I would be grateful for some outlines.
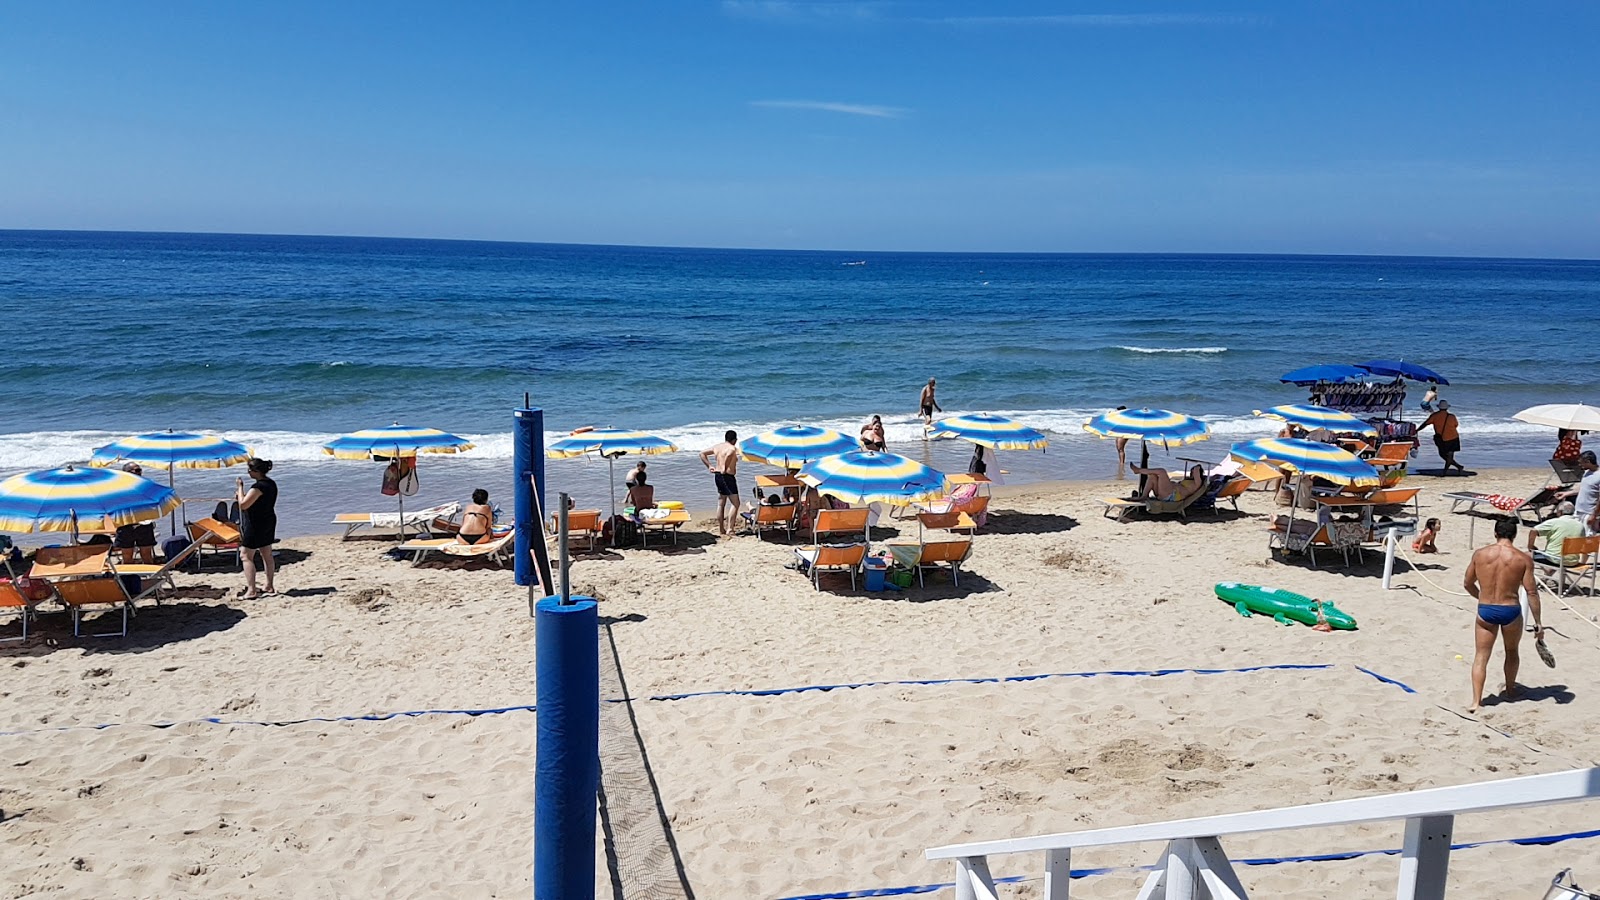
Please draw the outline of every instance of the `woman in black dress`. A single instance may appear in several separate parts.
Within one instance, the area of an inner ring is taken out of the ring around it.
[[[242,564],[248,587],[242,599],[253,599],[259,596],[256,585],[256,559],[258,552],[265,579],[265,594],[275,594],[274,579],[275,570],[272,547],[276,542],[276,524],[275,505],[278,494],[278,486],[268,475],[273,465],[269,460],[250,458],[246,469],[255,482],[246,490],[243,479],[238,480],[236,498],[240,512]]]

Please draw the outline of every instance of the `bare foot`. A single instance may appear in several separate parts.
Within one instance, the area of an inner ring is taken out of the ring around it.
[[[1479,708],[1479,704],[1469,705],[1466,709],[1467,714],[1475,714]]]

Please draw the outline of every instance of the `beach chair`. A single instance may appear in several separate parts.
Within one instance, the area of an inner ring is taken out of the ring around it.
[[[852,591],[856,586],[855,572],[862,566],[867,549],[864,543],[850,544],[821,544],[795,548],[796,558],[808,572],[815,589],[820,591],[820,574],[824,571],[843,571],[849,573]]]
[[[431,507],[406,511],[403,517],[397,512],[365,513],[337,513],[331,524],[344,526],[345,530],[341,539],[346,541],[360,528],[382,528],[386,529],[414,527],[423,534],[432,535],[438,519],[448,522],[460,509],[460,502],[451,502]]]
[[[812,538],[820,542],[822,535],[842,534],[861,537],[865,541],[870,512],[866,507],[833,510],[827,509],[819,510],[812,525]]]
[[[1220,484],[1209,484],[1203,489],[1194,490],[1185,496],[1181,494],[1177,499],[1169,500],[1152,497],[1143,501],[1143,508],[1147,514],[1157,516],[1177,515],[1186,518],[1188,509],[1200,502],[1214,490],[1220,489]]]
[[[429,553],[436,552],[462,559],[486,559],[502,566],[510,558],[515,536],[515,529],[495,534],[489,539],[475,544],[462,543],[457,537],[414,539],[401,543],[396,550],[413,554],[413,565],[420,565]]]
[[[919,586],[925,586],[923,572],[927,569],[936,569],[947,566],[950,572],[952,584],[959,585],[959,568],[971,555],[973,542],[971,538],[966,539],[926,542],[921,545],[921,551],[916,567],[918,576]]]
[[[27,641],[28,635],[29,623],[34,614],[32,602],[19,590],[11,580],[0,580],[0,610],[14,609],[19,612],[21,625],[21,637],[0,638],[0,643]]]
[[[1320,524],[1313,522],[1305,522],[1309,529],[1300,529],[1301,520],[1297,520],[1293,531],[1282,531],[1282,546],[1289,552],[1302,553],[1308,556],[1314,568],[1318,566],[1316,551],[1320,547],[1326,550],[1336,550],[1342,554],[1347,567],[1350,563],[1350,551],[1355,550],[1358,560],[1365,561],[1362,552],[1362,533],[1364,526],[1359,522],[1341,522]]]
[[[52,582],[61,579],[91,577],[105,574],[109,571],[111,546],[103,544],[56,546],[43,547],[36,551],[30,572],[30,576]]]
[[[1535,570],[1541,584],[1559,596],[1568,596],[1569,581],[1575,592],[1586,579],[1589,583],[1588,594],[1593,597],[1596,589],[1596,575],[1600,568],[1600,535],[1564,539],[1559,556],[1554,564],[1534,558]],[[1571,555],[1579,558],[1576,563],[1569,564],[1565,561]]]
[[[1420,489],[1414,488],[1380,488],[1367,495],[1365,499],[1373,503],[1375,508],[1385,506],[1404,506],[1410,503],[1413,507],[1413,515],[1420,518],[1420,503],[1419,499]]]
[[[1135,511],[1144,509],[1144,501],[1126,498],[1102,498],[1097,501],[1102,507],[1103,516],[1119,522],[1125,521],[1128,516]]]
[[[236,554],[240,548],[241,533],[237,526],[208,516],[195,522],[185,522],[191,541],[200,545],[194,557],[197,572],[203,569],[206,552],[210,551],[212,555]]]
[[[1210,499],[1209,504],[1211,511],[1215,514],[1221,501],[1228,501],[1235,511],[1239,511],[1238,506],[1238,498],[1248,490],[1253,483],[1251,479],[1241,475],[1232,478],[1224,482],[1214,495]]]
[[[202,540],[196,539],[179,552],[172,555],[162,565],[144,564],[108,564],[113,574],[138,576],[141,580],[141,594],[152,594],[160,602],[161,595],[158,589],[163,584],[175,588],[173,573],[202,549]],[[208,530],[205,535],[211,534]]]
[[[1450,492],[1442,494],[1440,498],[1451,501],[1451,513],[1463,512],[1486,515],[1500,514],[1514,516],[1527,524],[1534,524],[1546,517],[1545,513],[1557,506],[1559,488],[1547,486],[1541,488],[1526,498],[1514,498],[1499,494],[1474,492]],[[1483,510],[1486,505],[1490,510]]]
[[[795,530],[798,510],[798,504],[772,504],[762,503],[757,505],[747,520],[752,531],[759,539],[765,532],[781,530],[785,532],[788,540],[792,543]]]
[[[686,509],[679,508],[669,509],[660,507],[640,511],[637,515],[637,521],[640,527],[641,547],[647,547],[650,533],[654,532],[658,534],[671,534],[672,544],[676,546],[678,533],[682,526],[690,521],[690,515]]]
[[[1370,465],[1381,470],[1385,470],[1395,467],[1402,467],[1407,465],[1411,453],[1415,445],[1407,441],[1397,441],[1380,444],[1376,454],[1366,460]]]
[[[121,629],[117,632],[94,633],[92,637],[126,637],[129,617],[133,613],[136,602],[154,592],[156,587],[141,590],[136,593],[131,593],[120,576],[109,574],[95,577],[77,578],[52,582],[57,598],[68,607],[72,614],[74,636],[81,636],[81,622],[84,608],[92,606],[107,606],[120,607],[122,612]]]
[[[1566,486],[1580,482],[1584,474],[1584,470],[1575,463],[1550,459],[1549,463],[1555,476],[1561,485]]]
[[[596,509],[569,510],[567,517],[567,536],[569,541],[582,540],[586,542],[588,551],[593,552],[596,548],[602,532],[601,510]],[[553,516],[550,531],[550,539],[559,540],[559,516]]]
[[[974,520],[964,512],[950,512],[938,513],[924,512],[917,515],[919,526],[919,533],[928,530],[940,530],[972,533],[976,531],[977,526]]]

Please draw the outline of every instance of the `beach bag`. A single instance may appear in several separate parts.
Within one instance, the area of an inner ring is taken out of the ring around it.
[[[610,540],[616,546],[628,546],[638,542],[640,529],[638,524],[627,516],[615,515],[602,529],[603,535]]]
[[[48,582],[25,575],[19,575],[10,582],[23,597],[31,601],[37,602],[49,599],[52,595],[52,590]]]

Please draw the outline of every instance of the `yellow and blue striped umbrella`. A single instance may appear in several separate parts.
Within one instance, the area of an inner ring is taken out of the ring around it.
[[[1111,411],[1090,419],[1083,426],[1086,431],[1104,438],[1121,438],[1158,442],[1166,446],[1174,444],[1183,445],[1210,438],[1210,429],[1206,423],[1192,416],[1161,409],[1142,408]]]
[[[546,449],[547,456],[560,459],[580,457],[592,453],[609,458],[626,454],[645,455],[655,455],[676,452],[679,448],[666,439],[643,432],[616,428],[580,430],[550,442]]]
[[[765,463],[786,468],[796,468],[814,460],[855,450],[859,447],[858,442],[832,429],[801,425],[790,425],[767,431],[741,441],[739,447],[742,457],[749,461]]]
[[[1323,443],[1298,439],[1269,438],[1238,443],[1232,446],[1230,453],[1236,459],[1247,462],[1265,462],[1290,471],[1348,486],[1377,486],[1380,482],[1380,475],[1374,467],[1341,448]]]
[[[857,450],[812,461],[798,473],[797,479],[822,493],[853,504],[883,503],[898,505],[934,500],[944,495],[946,478],[943,473],[903,456],[890,453]]]
[[[1378,430],[1363,420],[1342,411],[1312,404],[1286,404],[1263,410],[1255,410],[1254,415],[1277,419],[1311,429],[1325,428],[1330,431],[1342,433],[1351,432],[1377,438]]]
[[[94,450],[90,466],[103,467],[126,461],[169,470],[173,468],[221,468],[244,462],[252,455],[248,447],[217,436],[168,430],[124,438]]]
[[[363,430],[342,436],[322,446],[325,453],[340,459],[364,460],[378,458],[413,457],[423,453],[434,454],[453,454],[471,449],[474,445],[465,438],[436,429],[403,426],[398,423],[387,427]]]
[[[177,508],[179,499],[171,488],[132,474],[114,469],[68,467],[20,474],[0,482],[0,531],[17,532],[47,531],[52,532],[75,531],[79,522],[92,522],[106,517],[114,527],[153,520]]]
[[[951,437],[963,439],[978,445],[996,450],[1019,450],[1044,449],[1048,444],[1048,439],[1043,433],[1010,418],[983,413],[950,417],[934,423],[931,436],[937,438]]]

